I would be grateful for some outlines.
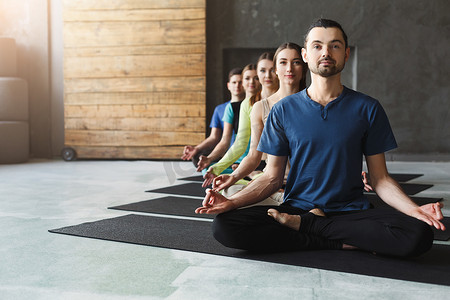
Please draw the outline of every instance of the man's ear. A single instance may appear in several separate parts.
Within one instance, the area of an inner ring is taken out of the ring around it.
[[[308,63],[307,58],[306,48],[303,47],[301,50],[302,58],[305,63]]]
[[[350,47],[347,47],[345,51],[345,61],[346,63],[350,55]]]

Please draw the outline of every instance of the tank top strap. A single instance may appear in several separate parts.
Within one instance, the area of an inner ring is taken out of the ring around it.
[[[262,116],[263,124],[265,125],[266,122],[269,114],[270,112],[270,107],[269,102],[267,98],[261,100],[263,108]]]

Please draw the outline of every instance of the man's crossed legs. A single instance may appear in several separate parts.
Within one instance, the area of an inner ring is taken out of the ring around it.
[[[391,208],[381,208],[352,212],[328,213],[326,217],[318,216],[310,212],[284,204],[280,206],[257,206],[230,211],[216,216],[213,225],[213,235],[219,242],[228,247],[253,251],[269,252],[303,250],[334,249],[358,248],[363,250],[392,256],[409,257],[421,255],[431,248],[433,241],[433,232],[430,226],[420,220],[406,215]],[[277,211],[271,211],[271,215],[267,214],[269,209],[273,209]]]

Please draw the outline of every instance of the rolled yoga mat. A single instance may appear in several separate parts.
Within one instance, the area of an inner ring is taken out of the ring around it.
[[[260,261],[313,268],[364,275],[450,286],[450,246],[444,245],[433,245],[432,249],[421,257],[410,259],[401,259],[382,256],[360,251],[328,250],[306,251],[275,253],[253,253],[224,247],[213,238],[211,230],[211,222],[156,217],[130,214],[129,215],[50,230],[50,232],[55,233],[128,243],[218,255]]]

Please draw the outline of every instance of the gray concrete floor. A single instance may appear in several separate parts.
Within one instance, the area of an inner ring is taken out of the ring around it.
[[[106,209],[110,206],[146,200],[162,196],[143,192],[148,189],[163,187],[178,183],[175,179],[195,174],[190,162],[114,161],[83,161],[65,162],[61,160],[35,160],[28,163],[12,165],[0,165],[0,295],[0,299],[179,299],[187,300],[216,299],[390,299],[450,299],[450,287],[419,283],[252,261],[195,253],[54,234],[47,232],[51,229],[123,215],[127,213]],[[421,173],[426,174],[410,182],[435,184],[418,196],[443,197],[450,207],[450,163],[431,163],[389,162],[389,171],[395,173]],[[450,210],[446,207],[445,215],[450,216]]]

